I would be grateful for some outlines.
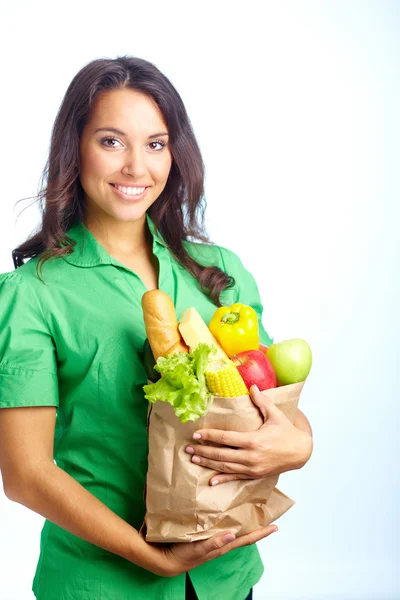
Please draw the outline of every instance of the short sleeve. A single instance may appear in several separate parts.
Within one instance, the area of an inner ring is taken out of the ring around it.
[[[260,338],[261,343],[268,346],[273,343],[273,338],[271,338],[265,329],[262,321],[263,317],[263,307],[257,284],[252,274],[246,269],[238,256],[233,252],[225,248],[220,247],[225,271],[227,274],[233,276],[236,282],[235,288],[236,292],[235,302],[239,302],[251,306],[255,311],[258,318]]]
[[[16,271],[10,273],[0,274],[0,408],[32,406],[58,406],[58,389],[57,366],[55,346],[45,320],[33,286]]]

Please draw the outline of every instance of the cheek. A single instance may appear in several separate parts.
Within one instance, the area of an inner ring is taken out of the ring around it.
[[[172,165],[172,157],[170,156],[166,156],[163,160],[159,162],[155,168],[159,179],[167,179]]]
[[[85,151],[81,160],[81,175],[80,173],[81,181],[83,186],[95,183],[95,179],[102,179],[107,177],[112,170],[112,159],[104,153],[88,147]]]

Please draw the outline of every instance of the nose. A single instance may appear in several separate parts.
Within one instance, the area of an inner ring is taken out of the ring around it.
[[[133,148],[133,147],[124,154],[124,165],[123,163],[122,173],[134,177],[135,179],[139,179],[145,174],[147,169],[146,164],[146,158],[142,149],[140,148]]]

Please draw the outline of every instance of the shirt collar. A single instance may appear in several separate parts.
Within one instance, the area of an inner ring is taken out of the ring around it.
[[[112,257],[98,241],[80,219],[67,231],[67,236],[77,242],[72,253],[63,257],[68,263],[82,267],[91,267],[103,264],[114,264],[119,265],[120,263]],[[146,213],[147,224],[153,238],[153,253],[157,255],[159,247],[167,247],[166,243],[159,232],[157,232],[154,224],[150,216]]]

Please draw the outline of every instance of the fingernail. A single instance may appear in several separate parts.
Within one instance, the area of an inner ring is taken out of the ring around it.
[[[200,458],[197,456],[193,456],[192,461],[192,462],[196,463],[200,463]]]
[[[201,439],[201,434],[199,433],[194,433],[193,435],[193,439]]]
[[[273,533],[278,531],[278,527],[276,525],[272,531],[272,533]]]
[[[188,446],[187,448],[186,446],[186,452],[190,454],[194,454],[194,450],[193,447]]]
[[[253,391],[255,391],[259,392],[259,389],[257,385],[255,384],[254,383],[251,387],[252,392]]]
[[[235,538],[237,536],[233,535],[235,534],[229,533],[225,535],[224,536],[223,541],[226,543],[232,542]]]
[[[218,485],[219,484],[219,480],[215,479],[217,480],[212,480],[211,483],[212,486]]]

